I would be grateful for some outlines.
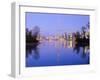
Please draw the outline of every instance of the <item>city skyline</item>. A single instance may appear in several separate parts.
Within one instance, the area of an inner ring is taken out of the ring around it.
[[[79,31],[81,31],[82,26],[85,26],[89,21],[89,15],[80,15],[76,14],[78,15],[72,14],[58,14],[44,13],[36,13],[26,12],[26,28],[30,29],[29,30],[35,27],[36,26],[38,26],[40,29],[40,34],[47,36],[52,35],[62,34],[66,32],[69,33]]]
[[[55,66],[72,65],[79,65],[90,64],[90,33],[89,29],[90,29],[89,15],[82,15],[76,14],[78,15],[72,14],[68,14],[48,13],[38,13],[26,12],[25,14],[26,18],[25,16],[26,35],[26,63],[25,61],[26,65],[24,66],[28,67],[32,67],[49,66]]]

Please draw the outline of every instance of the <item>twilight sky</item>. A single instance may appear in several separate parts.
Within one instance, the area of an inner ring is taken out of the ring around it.
[[[26,12],[26,18],[25,16],[26,20],[26,28],[30,29],[29,30],[33,28],[31,27],[38,26],[40,29],[40,33],[43,35],[51,35],[62,34],[66,32],[67,33],[79,31],[81,31],[82,26],[85,26],[89,21],[89,16],[87,15],[82,15],[68,14],[57,14],[43,13],[36,13]]]

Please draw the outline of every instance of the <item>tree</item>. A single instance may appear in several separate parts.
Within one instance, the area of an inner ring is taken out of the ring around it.
[[[85,33],[86,31],[86,27],[82,26],[82,32]]]
[[[90,24],[89,21],[87,25],[86,25],[88,29],[90,28]]]
[[[33,42],[38,42],[38,40],[37,39],[40,34],[40,28],[38,26],[34,26],[36,27],[33,27],[32,31],[31,29],[32,33]]]
[[[40,32],[40,28],[38,26],[34,26],[36,27],[33,27],[32,32],[32,36],[38,36]]]

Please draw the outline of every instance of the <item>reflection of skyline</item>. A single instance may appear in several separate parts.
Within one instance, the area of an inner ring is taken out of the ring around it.
[[[28,55],[33,55],[33,57],[37,60],[39,58],[39,54],[38,45],[40,44],[37,43],[33,43],[35,44],[27,44],[26,47],[26,57],[30,56]]]
[[[64,15],[66,14],[56,14],[42,13],[34,13],[26,12],[26,28],[30,29],[28,30],[32,29],[33,26],[40,26],[38,27],[42,30],[40,30],[40,34],[45,36],[52,35],[56,35],[63,34],[63,32],[69,32],[67,33],[71,32],[80,31],[81,27],[85,25],[85,23],[86,25],[88,21],[89,23],[89,16],[87,15],[80,15],[68,14]]]
[[[33,56],[37,58],[35,59],[39,58],[39,47],[38,46],[42,44],[45,46],[45,45],[50,44],[47,46],[54,46],[57,53],[56,52],[57,56],[57,60],[60,56],[60,52],[61,54],[62,50],[61,48],[72,48],[74,53],[74,51],[78,54],[79,53],[81,48],[82,48],[82,57],[85,57],[88,52],[89,54],[89,45],[86,45],[82,46],[78,45],[72,40],[67,40],[69,41],[63,40],[56,41],[52,40],[48,41],[50,40],[45,40],[39,44],[33,44],[35,45],[32,44],[26,45],[26,49],[27,47],[26,51],[28,51],[25,53],[29,53],[35,55]],[[28,54],[25,56],[28,57]]]

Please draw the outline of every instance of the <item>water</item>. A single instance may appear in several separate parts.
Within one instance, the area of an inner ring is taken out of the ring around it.
[[[39,43],[26,44],[26,67],[33,67],[48,66],[56,66],[71,65],[76,65],[89,64],[89,56],[90,58],[89,54],[90,54],[89,50],[89,46],[83,46],[75,45],[75,42],[71,41],[63,41],[65,40],[58,41],[52,40],[54,41],[50,40],[52,41],[47,40],[43,40],[45,41],[42,41]]]

